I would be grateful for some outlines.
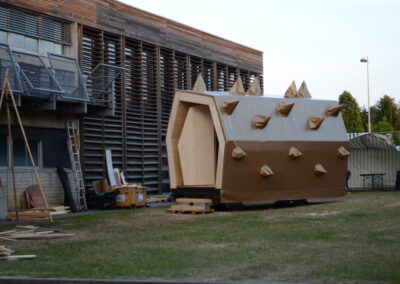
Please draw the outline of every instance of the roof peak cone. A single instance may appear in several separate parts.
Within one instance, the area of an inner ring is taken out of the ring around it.
[[[205,83],[203,78],[201,74],[199,74],[192,89],[192,91],[199,93],[205,93],[207,91]]]

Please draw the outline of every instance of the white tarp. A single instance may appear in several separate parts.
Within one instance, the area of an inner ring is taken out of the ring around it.
[[[396,172],[400,170],[400,152],[396,150],[395,146],[389,136],[372,133],[361,135],[350,140],[350,149],[351,155],[348,161],[348,168],[351,172],[351,176],[349,182],[349,188],[363,188],[363,179],[359,174],[385,173],[384,178],[384,186],[388,188],[394,188],[396,180]],[[370,186],[369,180],[365,186]],[[377,185],[380,186],[380,181],[377,181]]]

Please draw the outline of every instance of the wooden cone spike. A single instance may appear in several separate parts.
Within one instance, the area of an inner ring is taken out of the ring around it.
[[[314,168],[314,173],[317,175],[322,175],[327,174],[327,172],[324,167],[320,164],[316,164]]]
[[[241,77],[242,76],[238,76],[237,80],[235,82],[229,92],[229,93],[239,95],[244,95],[246,94],[244,89],[243,84]]]
[[[311,95],[307,87],[305,82],[303,81],[297,93],[296,94],[296,98],[311,98]]]
[[[236,101],[224,101],[222,107],[222,109],[226,114],[231,115],[239,103],[239,100],[234,100]]]
[[[271,116],[257,115],[255,115],[252,120],[251,123],[252,127],[254,128],[263,129],[267,125],[271,118]]]
[[[342,109],[342,106],[337,106],[335,107],[331,107],[327,109],[326,114],[329,116],[336,116],[334,117],[338,116],[338,115]]]
[[[294,103],[286,104],[284,102],[280,102],[277,107],[277,110],[280,115],[284,117],[287,117],[290,113],[294,105]]]
[[[197,78],[193,87],[192,91],[199,93],[204,93],[208,90],[206,90],[206,86],[201,74],[199,74]]]
[[[295,82],[293,81],[289,87],[286,91],[284,97],[287,98],[294,98],[296,97],[297,89]]]
[[[238,147],[234,148],[232,152],[232,156],[233,158],[238,160],[242,159],[242,158],[247,156],[247,154],[242,148]]]
[[[268,177],[274,175],[274,173],[268,165],[263,165],[260,169],[260,175],[265,176],[263,177]]]
[[[303,155],[297,148],[293,147],[292,146],[289,150],[289,155],[292,159],[296,159]]]
[[[339,158],[343,158],[351,155],[349,151],[347,151],[343,146],[339,148],[338,149],[337,155]]]
[[[247,90],[246,94],[248,95],[261,96],[263,95],[262,92],[260,84],[260,80],[259,76],[257,76],[252,83],[249,89]]]
[[[308,121],[308,125],[310,129],[315,130],[316,130],[320,127],[323,122],[325,118],[321,117],[310,117]]]

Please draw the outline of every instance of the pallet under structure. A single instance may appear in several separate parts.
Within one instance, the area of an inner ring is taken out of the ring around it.
[[[180,197],[207,197],[206,193],[211,189],[218,194],[217,201],[223,204],[257,202],[280,200],[296,200],[316,198],[331,198],[344,196],[348,150],[348,140],[343,120],[340,112],[341,108],[335,101],[311,99],[305,83],[298,89],[292,84],[283,98],[262,97],[258,79],[254,80],[253,84],[245,93],[240,77],[229,92],[207,92],[200,76],[192,91],[178,90],[175,94],[166,139],[171,188]]]
[[[211,199],[207,199],[185,198],[179,198],[177,199],[176,200],[177,205],[171,205],[170,209],[166,210],[167,213],[186,214],[208,214],[214,212],[214,211],[215,210],[211,209],[212,201]]]

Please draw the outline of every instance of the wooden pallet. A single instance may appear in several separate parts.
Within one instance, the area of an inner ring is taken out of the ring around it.
[[[212,200],[210,199],[204,199],[184,198],[180,198],[176,200],[177,204],[176,205],[172,205],[170,209],[166,210],[167,213],[186,214],[208,214],[214,212],[214,211],[215,210],[211,209]]]

